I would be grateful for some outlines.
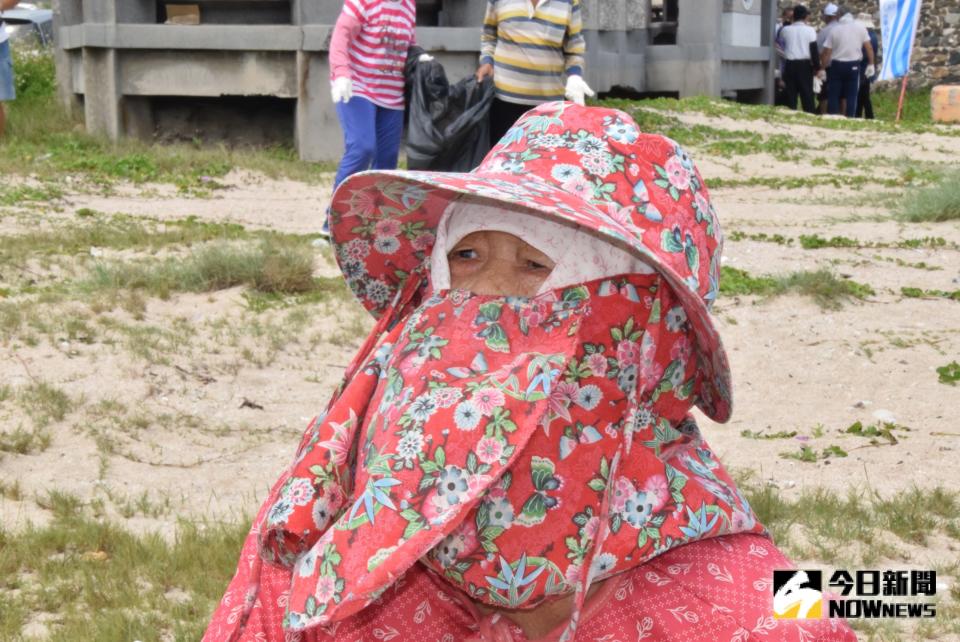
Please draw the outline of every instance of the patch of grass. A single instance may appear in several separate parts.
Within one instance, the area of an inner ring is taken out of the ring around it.
[[[53,183],[45,182],[38,185],[13,185],[0,187],[0,205],[7,206],[18,206],[29,202],[48,203],[61,199],[64,193],[60,187]]]
[[[874,290],[868,285],[851,280],[842,278],[825,269],[821,269],[813,272],[796,272],[781,280],[783,291],[794,291],[800,294],[813,298],[821,307],[834,309],[839,308],[842,301],[852,299],[862,300],[875,294]]]
[[[899,267],[904,267],[929,271],[941,271],[942,267],[930,265],[923,261],[917,262],[909,262],[897,257],[886,257],[876,254],[872,258],[876,260],[881,260],[894,263]]]
[[[856,558],[845,562],[860,564],[896,555],[895,536],[908,543],[924,545],[927,537],[939,532],[956,539],[955,518],[960,505],[960,492],[942,487],[927,489],[916,488],[887,497],[854,489],[843,496],[822,488],[806,489],[793,498],[785,498],[777,488],[748,479],[738,483],[759,519],[773,534],[776,541],[794,555],[800,557],[815,556],[827,562],[836,561],[840,550],[852,542],[871,543],[855,553]],[[791,531],[798,524],[806,540],[820,543],[811,550],[792,540]]]
[[[61,390],[45,382],[35,382],[18,391],[18,401],[23,409],[32,420],[36,427],[41,428],[46,426],[53,422],[61,422],[77,403]]]
[[[960,290],[947,291],[932,289],[927,290],[915,287],[901,287],[901,293],[904,297],[911,298],[944,298],[956,301],[960,301]]]
[[[31,431],[24,430],[21,425],[12,431],[0,432],[0,452],[8,452],[23,455],[45,451],[50,446],[52,438],[49,432],[44,428],[34,427]]]
[[[872,424],[865,426],[859,420],[850,425],[845,431],[846,433],[860,437],[869,438],[871,445],[880,445],[881,439],[888,444],[893,445],[899,442],[893,431],[898,430],[910,431],[909,429],[894,423],[882,422],[878,425]]]
[[[942,248],[953,245],[942,237],[926,237],[900,240],[892,243],[884,242],[865,241],[843,236],[835,236],[827,238],[815,234],[811,235],[801,235],[799,239],[802,249],[845,248],[883,248],[916,249],[923,247],[932,248]]]
[[[772,433],[766,433],[759,431],[744,430],[739,434],[743,437],[751,439],[765,440],[780,439],[787,439],[795,437],[798,434],[797,431],[780,431]]]
[[[190,245],[215,240],[232,240],[251,238],[241,225],[200,221],[193,217],[181,220],[159,223],[124,215],[110,216],[94,213],[83,216],[91,222],[80,224],[59,224],[52,229],[0,237],[0,264],[22,264],[29,258],[44,255],[89,255],[91,248],[107,248],[115,250],[138,249],[154,250],[173,245]]]
[[[44,180],[61,180],[68,175],[80,177],[95,185],[109,186],[118,181],[138,183],[155,182],[177,185],[182,191],[204,194],[217,187],[216,180],[234,169],[252,170],[273,177],[285,177],[315,184],[330,182],[334,164],[301,161],[291,145],[258,148],[244,147],[231,148],[223,145],[173,144],[163,145],[127,138],[115,142],[85,133],[80,115],[72,115],[65,110],[54,95],[23,96],[8,104],[8,130],[4,142],[4,152],[0,157],[0,174],[34,174]]]
[[[800,235],[799,240],[800,244],[803,249],[837,248],[856,248],[863,247],[860,241],[848,237],[840,236],[835,236],[828,239],[815,234],[813,235]]]
[[[53,50],[19,46],[11,48],[13,63],[16,72],[14,76],[17,96],[18,100],[30,100],[54,97],[56,90],[56,74]]]
[[[789,246],[793,244],[794,239],[782,235],[778,233],[770,235],[762,232],[758,233],[748,234],[738,231],[732,231],[727,236],[728,239],[734,241],[750,240],[750,241],[774,243],[778,245]]]
[[[155,533],[136,534],[108,521],[88,516],[79,500],[63,495],[42,500],[54,511],[54,519],[46,526],[31,525],[16,533],[0,531],[0,639],[18,639],[20,629],[32,613],[50,613],[49,630],[51,639],[114,642],[199,639],[217,602],[234,571],[238,554],[250,523],[245,518],[229,524],[201,524],[179,523],[172,542]]]
[[[705,96],[697,96],[680,99],[666,98],[647,99],[640,101],[600,101],[606,106],[618,106],[620,102],[631,102],[650,110],[661,112],[697,112],[713,117],[726,117],[743,121],[760,120],[772,123],[797,124],[831,130],[894,132],[908,131],[917,133],[934,132],[942,135],[955,136],[960,135],[960,130],[946,126],[933,124],[930,115],[930,88],[908,90],[903,118],[898,125],[894,121],[899,91],[894,89],[875,91],[872,98],[877,118],[873,120],[821,118],[771,105],[759,105],[742,103]],[[841,144],[846,141],[834,141]]]
[[[311,246],[301,239],[278,239],[264,241],[257,246],[216,243],[202,247],[185,257],[154,261],[124,262],[105,262],[95,265],[88,279],[80,287],[89,292],[109,290],[141,289],[165,299],[175,292],[211,292],[245,284],[263,293],[290,294],[301,294],[342,289],[339,278],[313,278],[314,253]]]
[[[821,307],[835,309],[839,307],[842,301],[852,299],[863,299],[874,294],[873,289],[868,285],[839,277],[825,269],[814,271],[799,271],[782,277],[766,276],[754,276],[741,269],[722,266],[720,289],[721,294],[736,296],[742,295],[777,296],[792,292],[813,298]]]
[[[943,384],[954,386],[960,381],[960,363],[953,361],[948,364],[937,368],[936,371],[938,374],[938,381]]]
[[[778,455],[782,458],[789,459],[794,459],[803,462],[813,463],[819,460],[825,460],[834,457],[847,457],[849,454],[837,445],[830,445],[823,449],[819,453],[811,447],[806,445],[802,445],[799,451],[789,452],[783,452]]]
[[[731,296],[748,295],[754,295],[765,296],[777,293],[777,280],[770,276],[755,276],[744,270],[727,266],[721,266],[720,293]]]
[[[24,497],[23,490],[18,479],[11,482],[7,482],[3,480],[0,480],[0,496],[1,496],[12,501],[21,501]]]

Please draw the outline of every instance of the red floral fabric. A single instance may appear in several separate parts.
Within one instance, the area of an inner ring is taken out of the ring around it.
[[[381,343],[363,371],[357,373],[323,420],[314,423],[261,526],[261,552],[266,560],[294,568],[284,625],[293,631],[346,619],[364,608],[418,560],[428,565],[473,599],[499,608],[533,608],[547,598],[584,589],[589,581],[619,573],[685,542],[730,533],[762,530],[747,503],[701,438],[688,413],[702,385],[694,337],[682,306],[658,274],[604,279],[531,298],[477,296],[458,289],[429,297]],[[355,443],[358,449],[354,466],[349,452]]]
[[[772,570],[794,567],[764,535],[740,534],[699,541],[673,549],[628,572],[607,580],[587,604],[579,638],[587,640],[636,640],[640,642],[855,642],[858,638],[845,622],[836,619],[782,620],[772,617]],[[263,566],[257,594],[250,601],[250,616],[242,630],[237,626],[244,608],[250,568],[242,564],[214,615],[203,642],[218,642],[232,638],[242,642],[346,642],[426,640],[432,642],[527,642],[528,638],[506,618],[480,615],[472,605],[433,572],[418,564],[411,568],[365,610],[331,627],[292,632],[282,630],[281,622],[290,587],[290,570],[269,565]],[[242,558],[260,564],[255,533],[247,540]],[[556,639],[558,631],[545,639]]]

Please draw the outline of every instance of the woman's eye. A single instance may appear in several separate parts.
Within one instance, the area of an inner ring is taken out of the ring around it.
[[[467,249],[455,249],[451,254],[451,258],[454,258],[462,260],[473,260],[479,257],[475,249],[465,248]]]
[[[553,269],[551,267],[528,259],[527,264],[528,269],[535,270],[546,270],[548,271]]]

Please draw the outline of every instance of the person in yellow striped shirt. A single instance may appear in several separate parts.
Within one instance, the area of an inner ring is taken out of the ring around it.
[[[582,78],[585,48],[582,31],[581,0],[488,0],[481,41],[480,65],[477,72],[478,82],[492,75],[496,91],[490,114],[491,144],[496,144],[519,117],[533,106],[550,101],[568,99],[582,105],[586,96],[593,96],[594,92]]]

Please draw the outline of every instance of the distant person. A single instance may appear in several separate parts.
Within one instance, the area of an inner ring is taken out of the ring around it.
[[[791,7],[783,10],[780,21],[776,24],[774,32],[774,39],[777,58],[777,66],[775,70],[775,105],[782,106],[786,106],[785,93],[784,70],[785,65],[784,44],[781,38],[782,29],[793,22],[793,8]]]
[[[497,143],[518,118],[535,105],[550,101],[567,99],[583,106],[586,97],[595,94],[582,78],[585,52],[580,0],[488,0],[481,41],[480,65],[476,74],[478,81],[493,74],[496,93],[491,109],[491,144]]]
[[[878,77],[867,75],[867,68],[864,64],[861,68],[860,84],[857,102],[856,118],[874,119],[874,114],[871,96],[871,85]],[[874,53],[875,69],[879,67],[879,43],[875,24],[870,13],[859,13],[856,20],[866,28],[870,39],[870,45]],[[866,59],[866,45],[861,52]]]
[[[787,107],[794,110],[797,108],[797,98],[799,94],[803,110],[808,113],[815,113],[816,109],[814,97],[814,75],[819,66],[816,42],[817,36],[816,30],[806,23],[810,11],[803,5],[797,5],[793,10],[793,22],[781,30],[780,37],[783,43],[784,55],[784,102]]]
[[[817,43],[818,51],[823,52],[824,43],[832,30],[837,26],[837,22],[839,15],[839,6],[832,2],[825,5],[822,11],[822,18],[824,25],[819,31],[817,35]],[[819,113],[823,114],[827,113],[827,94],[829,83],[829,71],[825,66],[817,76],[822,81],[820,91],[817,92],[819,101],[818,108]]]
[[[865,74],[870,78],[875,74],[874,53],[867,29],[855,20],[850,12],[844,12],[837,25],[830,33],[825,41],[821,54],[821,65],[826,68],[829,64],[828,79],[828,114],[841,114],[841,101],[845,101],[843,109],[847,118],[855,117],[862,65],[866,62]]]
[[[343,132],[345,150],[336,174],[334,188],[351,174],[370,169],[396,169],[403,125],[406,58],[409,47],[415,43],[416,0],[345,0],[331,39],[329,56],[331,69],[331,94]],[[327,233],[329,223],[325,220],[322,232]],[[425,53],[422,59],[433,59]]]
[[[0,17],[0,137],[4,136],[6,121],[5,109],[3,103],[14,100],[16,96],[13,71],[12,58],[9,43],[9,37]],[[0,0],[0,12],[14,8],[19,4],[19,0]]]

